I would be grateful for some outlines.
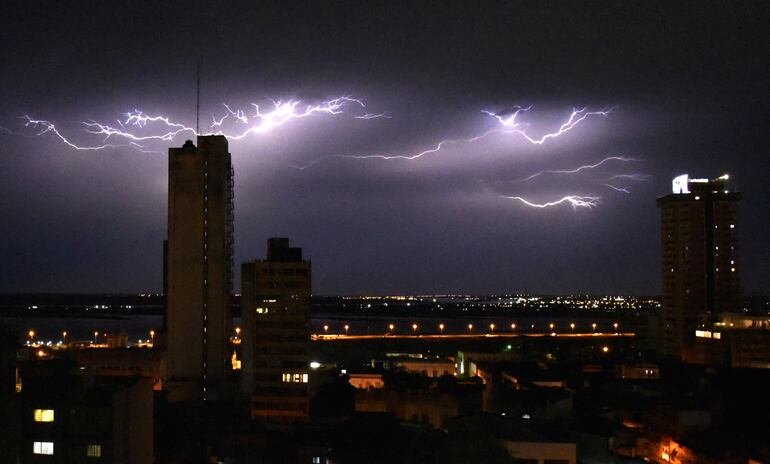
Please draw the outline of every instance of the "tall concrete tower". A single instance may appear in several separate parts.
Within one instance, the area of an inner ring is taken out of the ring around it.
[[[663,315],[662,330],[664,355],[690,362],[696,362],[695,343],[695,332],[700,324],[716,321],[719,313],[736,311],[740,302],[739,271],[737,235],[737,215],[740,193],[726,189],[728,175],[714,179],[692,179],[684,175],[673,179],[673,193],[657,199],[661,212],[662,274],[663,291],[662,296]]]
[[[214,397],[217,385],[225,378],[228,336],[231,323],[230,301],[232,286],[233,250],[233,171],[227,140],[223,135],[197,136],[197,147],[189,140],[181,148],[169,148],[168,240],[166,250],[166,305],[167,385],[170,401],[204,400]]]

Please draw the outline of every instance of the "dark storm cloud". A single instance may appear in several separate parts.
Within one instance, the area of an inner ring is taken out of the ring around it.
[[[194,125],[195,64],[202,64],[202,123],[221,113],[223,101],[247,105],[278,97],[314,101],[349,94],[364,98],[371,112],[389,111],[393,119],[364,121],[341,117],[313,119],[231,145],[236,169],[236,262],[261,256],[267,236],[288,235],[313,258],[316,293],[495,291],[658,293],[658,213],[653,198],[668,191],[670,177],[683,172],[712,177],[729,171],[744,196],[741,227],[743,278],[747,291],[767,291],[769,252],[760,232],[767,229],[768,115],[768,7],[764,2],[685,4],[638,2],[575,3],[473,2],[317,2],[229,2],[225,4],[168,2],[10,3],[0,21],[0,97],[4,102],[0,126],[18,128],[21,113],[48,119],[77,137],[84,137],[79,120],[110,121],[133,109],[169,114],[189,125]],[[165,235],[166,156],[122,149],[79,153],[47,137],[30,139],[1,135],[0,207],[4,239],[0,245],[0,291],[137,291],[161,288],[161,241]],[[539,147],[528,146],[514,136],[495,136],[473,145],[458,144],[415,161],[327,159],[302,172],[290,167],[331,155],[419,153],[446,138],[472,137],[495,125],[480,109],[501,112],[533,103],[531,131],[545,133],[576,107],[618,108],[611,116],[583,124],[567,137]],[[603,196],[598,209],[530,210],[495,193],[517,194],[515,181],[543,169],[571,169],[616,154],[640,159],[638,163],[573,177],[547,176],[525,191],[542,200],[574,191]],[[615,172],[650,174],[651,181],[628,184],[630,195],[603,187],[605,178]]]

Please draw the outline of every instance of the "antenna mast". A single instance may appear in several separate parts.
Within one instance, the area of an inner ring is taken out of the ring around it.
[[[200,65],[199,62],[196,66],[196,135],[200,134],[199,122],[200,106]]]

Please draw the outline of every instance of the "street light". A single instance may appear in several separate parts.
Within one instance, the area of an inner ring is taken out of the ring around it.
[[[325,334],[329,334],[328,333],[329,326],[325,324],[323,327]]]
[[[496,324],[492,323],[488,326],[490,327],[490,331],[493,332],[494,332],[495,326],[495,325]]]
[[[573,333],[575,328],[575,323],[573,322],[574,323],[570,323],[570,328]]]
[[[239,336],[241,332],[241,328],[239,327],[237,327],[235,328],[236,336]]]
[[[618,327],[619,325],[616,321],[613,325],[614,329],[615,329],[615,333],[619,332],[618,331]]]
[[[413,325],[412,323],[412,328],[415,333],[417,332],[418,326],[415,322]]]
[[[441,334],[443,334],[444,328],[445,326],[442,322],[441,324],[440,322],[439,327]]]
[[[511,324],[511,329],[514,330],[516,329],[516,324],[514,323]]]
[[[344,328],[346,335],[348,334],[349,326],[350,325],[346,324],[345,323]]]
[[[597,324],[595,323],[590,324],[592,325],[593,332],[596,333]]]
[[[394,324],[390,323],[388,327],[391,334],[393,332],[395,327]]]
[[[28,332],[28,336],[30,340],[30,343],[34,341],[35,331],[33,330],[29,330]]]
[[[549,323],[549,327],[552,332],[554,328],[554,323]]]
[[[149,335],[150,333],[151,341],[154,345],[154,340],[155,332],[154,330],[150,330]],[[235,330],[238,331],[238,329]]]
[[[473,328],[473,324],[471,323],[466,327],[468,327],[468,331],[471,332]]]
[[[98,331],[94,331],[94,342],[95,344],[98,338]]]
[[[62,341],[65,345],[66,343],[66,338],[68,334],[67,331],[63,331],[62,334]]]

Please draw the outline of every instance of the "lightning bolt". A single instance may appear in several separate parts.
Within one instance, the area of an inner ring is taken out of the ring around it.
[[[560,126],[557,131],[545,134],[539,138],[534,138],[528,135],[525,130],[519,128],[523,124],[516,121],[516,117],[520,114],[530,110],[532,106],[524,108],[518,107],[510,116],[506,117],[497,114],[483,109],[482,113],[495,117],[503,127],[514,129],[510,131],[506,133],[515,133],[520,135],[532,144],[541,145],[550,139],[555,138],[571,130],[583,121],[592,116],[607,116],[616,108],[611,108],[607,110],[595,111],[588,111],[587,108],[577,109],[573,108],[572,112],[567,121]]]
[[[555,138],[569,131],[591,116],[608,116],[615,108],[599,111],[587,111],[587,109],[573,109],[568,119],[555,131],[536,138],[529,136],[523,128],[526,124],[515,120],[519,115],[530,110],[533,107],[517,107],[510,116],[503,116],[483,109],[482,113],[495,117],[500,123],[502,127],[488,130],[479,135],[467,138],[448,139],[442,140],[428,149],[412,154],[373,154],[365,155],[335,154],[323,156],[303,165],[288,165],[299,170],[304,170],[318,164],[323,161],[331,159],[353,159],[364,160],[369,159],[392,160],[402,160],[411,161],[439,151],[447,145],[473,143],[494,134],[518,134],[530,143],[536,145],[541,145],[550,139]]]
[[[391,115],[387,112],[382,112],[380,113],[372,114],[368,113],[363,115],[355,116],[353,117],[356,119],[368,120],[373,119],[381,118],[390,119]]]
[[[617,174],[610,177],[610,180],[621,179],[627,179],[635,181],[644,182],[651,180],[652,176],[647,174]]]
[[[95,145],[79,145],[59,131],[54,123],[46,120],[36,119],[26,115],[21,118],[25,120],[24,127],[40,129],[34,136],[41,136],[49,133],[53,134],[69,147],[78,150],[96,151],[108,148],[127,147],[146,152],[154,152],[145,149],[144,144],[150,142],[170,142],[183,133],[194,135],[224,135],[231,140],[240,140],[255,134],[263,134],[292,121],[306,118],[316,115],[328,115],[335,116],[346,112],[346,107],[351,105],[366,108],[363,100],[347,96],[342,96],[313,105],[304,104],[299,100],[280,101],[272,100],[273,107],[267,111],[262,111],[257,103],[250,103],[254,110],[248,113],[242,109],[235,109],[224,103],[225,114],[219,118],[212,117],[211,132],[199,134],[194,128],[175,121],[165,115],[149,115],[137,110],[124,114],[125,118],[117,121],[117,126],[92,120],[82,122],[86,133],[102,137],[102,143]],[[353,115],[359,119],[391,118],[387,112]],[[225,132],[222,127],[229,119],[237,126],[249,126],[244,129]],[[127,143],[112,143],[116,140],[126,140]],[[16,134],[4,128],[3,133]]]
[[[613,185],[609,184],[603,184],[603,185],[619,192],[624,192],[622,193],[630,194],[630,189],[629,191],[628,187],[617,187]]]
[[[512,183],[516,183],[527,182],[545,174],[573,174],[584,170],[595,169],[610,161],[631,162],[639,161],[637,159],[617,156],[612,156],[603,159],[597,163],[580,166],[574,169],[566,170],[543,170],[522,179],[513,180]]]
[[[497,129],[493,129],[475,137],[459,139],[448,139],[440,141],[434,146],[423,151],[409,155],[384,155],[380,154],[362,155],[358,155],[336,154],[323,156],[304,165],[288,165],[299,170],[304,170],[326,160],[334,158],[351,159],[363,160],[370,159],[393,160],[399,159],[402,160],[414,160],[422,157],[428,154],[435,153],[441,150],[444,146],[454,144],[471,143],[484,138],[494,133],[499,133],[503,131]]]
[[[530,201],[523,197],[519,196],[510,196],[497,194],[499,197],[518,201],[530,207],[543,209],[556,206],[563,204],[568,203],[576,210],[579,208],[586,208],[590,209],[596,207],[599,203],[602,197],[594,196],[590,196],[568,195],[556,200],[544,203],[537,203]]]
[[[58,131],[55,125],[49,121],[34,119],[27,115],[26,115],[21,118],[27,122],[23,123],[25,127],[29,127],[34,129],[41,128],[41,130],[33,135],[37,136],[41,136],[47,133],[52,133],[67,145],[77,150],[91,151],[100,150],[107,148],[128,147],[143,149],[142,146],[134,143],[122,144],[114,144],[104,143],[100,145],[90,146],[80,146],[72,142]]]

